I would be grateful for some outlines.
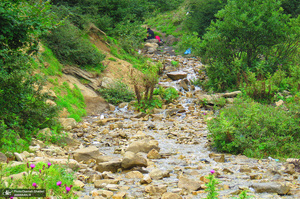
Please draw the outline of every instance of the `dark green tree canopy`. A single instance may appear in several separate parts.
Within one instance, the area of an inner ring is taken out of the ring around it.
[[[279,0],[246,0],[242,1],[236,0],[229,0],[226,6],[215,15],[219,19],[212,23],[207,32],[203,37],[201,45],[201,54],[206,62],[210,63],[211,67],[208,70],[208,74],[211,75],[211,80],[215,79],[219,77],[222,81],[222,85],[216,86],[220,89],[225,89],[227,86],[236,84],[237,78],[237,74],[247,70],[256,71],[260,70],[260,73],[275,72],[278,64],[286,64],[289,59],[296,51],[299,40],[299,19],[290,19],[288,15],[284,14]]]

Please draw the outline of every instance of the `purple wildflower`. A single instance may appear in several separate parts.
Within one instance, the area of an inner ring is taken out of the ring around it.
[[[38,186],[36,185],[38,184],[34,183],[31,185],[36,188]]]
[[[61,186],[62,182],[60,181],[58,181],[57,184],[57,186]]]
[[[35,166],[36,165],[32,164],[30,165],[31,169],[35,168]]]
[[[50,162],[47,163],[48,167],[48,169],[51,165],[51,163]]]
[[[66,186],[66,193],[67,193],[72,189],[70,187]]]
[[[215,173],[215,170],[211,170],[210,173],[213,174]]]

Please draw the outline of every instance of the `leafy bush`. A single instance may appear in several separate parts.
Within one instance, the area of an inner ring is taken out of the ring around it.
[[[1,27],[0,34],[0,123],[0,150],[7,151],[20,151],[27,148],[32,137],[36,136],[36,132],[40,129],[47,127],[58,127],[56,119],[58,112],[58,108],[45,103],[48,99],[53,100],[47,93],[42,92],[42,88],[45,82],[45,78],[33,72],[34,67],[38,65],[34,60],[32,55],[37,53],[38,49],[39,37],[42,33],[46,32],[52,28],[53,23],[52,19],[53,15],[50,11],[50,6],[49,2],[34,2],[20,1],[0,1],[0,23]]]
[[[13,152],[11,151],[17,152],[21,152],[25,150],[28,150],[29,146],[30,137],[20,138],[19,133],[11,129],[8,129],[3,120],[2,119],[0,126],[0,138],[1,136],[0,143],[0,151],[4,153],[9,152]],[[24,133],[27,134],[27,133],[28,132]],[[29,135],[31,134],[29,133],[28,133]]]
[[[41,93],[42,87],[45,83],[45,79],[38,75],[30,75],[28,71],[32,71],[29,63],[27,57],[24,57],[17,53],[12,56],[6,58],[4,66],[0,68],[0,102],[1,106],[0,113],[0,121],[4,121],[7,128],[19,133],[19,136],[24,139],[29,136],[34,134],[34,130],[38,128],[43,128],[49,125],[57,125],[54,118],[57,114],[57,107],[46,104],[46,100],[52,98],[46,93]]]
[[[109,88],[101,88],[98,90],[103,97],[110,103],[116,105],[117,105],[123,102],[129,102],[133,100],[135,95],[134,96],[134,92],[131,91],[126,84],[123,83],[118,81],[110,86]]]
[[[153,95],[159,95],[164,102],[166,103],[170,103],[178,98],[179,94],[178,96],[178,91],[174,88],[173,87],[165,88],[161,86],[159,86],[159,88],[154,90]]]
[[[161,64],[153,65],[149,62],[137,66],[138,69],[144,73],[141,75],[135,75],[131,74],[132,76],[132,80],[137,101],[136,106],[139,111],[141,111],[146,112],[148,108],[149,109],[155,108],[157,104],[161,104],[153,97],[154,88],[155,86],[158,82],[158,72],[159,74]]]
[[[130,54],[132,55],[136,55],[137,53],[137,49],[139,49],[140,48],[144,38],[146,37],[146,29],[142,28],[140,24],[141,23],[136,22],[134,23],[126,22],[117,24],[112,33],[118,37],[118,41],[119,47],[125,51],[125,52]]]
[[[191,54],[194,55],[198,54],[197,50],[199,49],[198,46],[200,41],[201,41],[199,37],[198,38],[198,33],[194,32],[189,34],[184,34],[181,38],[181,40],[177,43],[176,48],[179,52],[179,53],[183,54],[188,48],[191,48]]]
[[[101,66],[101,61],[104,61],[105,56],[92,46],[90,42],[82,37],[80,30],[71,24],[67,23],[55,29],[44,38],[44,40],[48,46],[60,61],[65,64],[74,64],[78,65],[83,68],[90,66],[94,67]]]
[[[278,91],[277,87],[273,85],[270,79],[264,79],[263,77],[257,78],[256,77],[254,73],[249,72],[246,74],[245,72],[244,76],[244,80],[245,82],[243,85],[242,90],[244,94],[245,94],[257,102],[268,104],[272,103],[274,101],[274,97],[275,95]]]
[[[147,100],[141,99],[140,102],[135,102],[134,106],[138,109],[137,110],[147,113],[149,113],[152,109],[157,108],[161,108],[162,106],[162,102],[160,98],[156,96],[153,96],[153,98],[150,102],[150,100]]]
[[[263,105],[249,100],[243,101],[245,99],[236,99],[233,106],[222,109],[217,117],[207,122],[210,136],[213,140],[212,147],[219,151],[237,154],[243,154],[252,157],[256,157],[260,158],[269,156],[280,157],[299,157],[300,151],[299,143],[300,139],[299,134],[300,127],[299,124],[300,120],[299,113],[300,109],[299,102],[290,104],[287,107],[294,111],[287,111],[278,107]]]
[[[286,14],[290,14],[293,16],[291,17],[295,17],[299,16],[300,12],[300,2],[297,0],[283,0],[282,2],[282,6],[284,10],[284,11]]]
[[[277,70],[279,65],[282,64],[283,69],[286,70],[289,64],[295,61],[295,57],[299,43],[299,19],[290,19],[288,15],[283,14],[280,5],[280,1],[274,0],[264,0],[246,1],[230,0],[225,7],[216,14],[217,22],[212,22],[203,38],[201,43],[199,52],[202,57],[204,62],[211,65],[207,69],[207,73],[209,77],[209,83],[214,89],[223,91],[227,89],[237,87],[237,76],[244,71],[251,71],[265,76],[269,73],[273,73]]]

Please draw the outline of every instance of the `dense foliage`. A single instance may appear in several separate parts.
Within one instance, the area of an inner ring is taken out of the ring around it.
[[[296,17],[299,16],[300,12],[300,1],[296,0],[282,0],[282,6],[284,10],[284,13],[289,14],[291,14],[292,17]]]
[[[80,30],[71,24],[66,22],[65,24],[55,29],[48,34],[44,39],[48,46],[53,52],[60,61],[61,63],[68,64],[74,64],[79,66],[85,68],[89,66],[94,67],[100,66],[105,56],[92,46],[90,42],[82,37]],[[102,71],[104,68],[102,66]]]
[[[115,82],[115,83],[111,85],[107,88],[102,88],[98,90],[102,96],[106,99],[106,101],[112,104],[117,105],[123,102],[129,102],[134,99],[134,92],[129,89],[127,85],[121,82]]]
[[[223,91],[229,88],[236,88],[239,76],[244,71],[248,71],[256,72],[264,76],[268,73],[273,73],[278,69],[278,65],[282,65],[286,69],[293,59],[297,52],[297,48],[299,44],[299,19],[290,19],[287,15],[282,13],[280,6],[280,1],[274,0],[270,0],[264,1],[260,0],[252,1],[244,1],[230,0],[224,9],[220,10],[216,16],[218,20],[212,23],[207,32],[203,37],[200,54],[203,56],[205,62],[209,64],[207,68],[207,74],[209,77],[208,85],[217,90]]]
[[[213,142],[212,146],[219,151],[221,151],[236,154],[244,154],[251,157],[258,157],[260,158],[268,156],[283,157],[299,157],[300,149],[298,144],[300,140],[299,134],[300,128],[299,124],[300,120],[299,114],[300,110],[299,102],[287,104],[287,108],[293,111],[287,111],[281,107],[266,106],[250,100],[240,99],[235,102],[234,106],[222,109],[219,116],[209,121],[208,126]],[[297,102],[300,99],[296,99]]]
[[[48,4],[31,4],[25,1],[18,1],[14,3],[11,1],[0,2],[0,22],[1,26],[0,35],[0,109],[0,150],[14,150],[22,148],[26,142],[23,140],[29,140],[35,134],[37,129],[56,125],[54,118],[57,114],[57,108],[46,103],[46,99],[51,99],[47,93],[42,93],[41,91],[44,80],[42,76],[33,74],[30,56],[38,50],[38,36],[52,26],[48,18],[51,15]]]
[[[187,18],[184,23],[185,23],[186,28],[191,32],[197,32],[199,36],[201,36],[205,34],[206,28],[210,26],[211,22],[216,20],[215,14],[220,10],[226,5],[226,0],[221,1],[219,0],[208,0],[210,1],[204,0],[190,0],[189,3]]]

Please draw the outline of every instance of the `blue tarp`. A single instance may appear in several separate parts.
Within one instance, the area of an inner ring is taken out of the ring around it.
[[[191,48],[188,48],[184,53],[185,55],[190,54],[191,54]]]

